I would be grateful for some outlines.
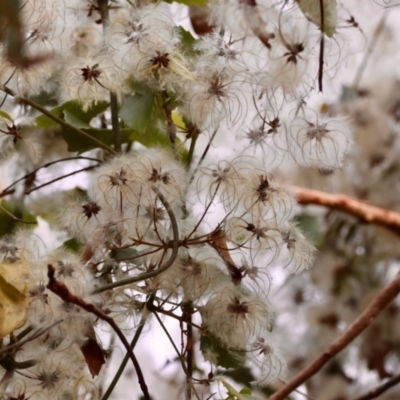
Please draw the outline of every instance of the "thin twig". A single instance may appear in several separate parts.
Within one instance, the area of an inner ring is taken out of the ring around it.
[[[2,86],[1,90],[13,97],[18,98],[22,102],[41,112],[41,113],[54,121],[60,125],[68,129],[72,130],[80,135],[85,137],[109,153],[113,155],[117,155],[117,152],[113,149],[93,136],[74,126],[62,119],[53,114],[45,108],[41,106],[32,100],[25,97],[17,94],[6,86]]]
[[[385,383],[374,388],[373,388],[366,393],[358,397],[353,399],[354,400],[368,400],[376,398],[394,386],[400,383],[400,374],[399,374],[386,381]]]
[[[163,102],[162,107],[166,117],[168,130],[168,133],[171,145],[172,150],[174,154],[175,158],[178,158],[177,151],[176,142],[176,138],[177,130],[172,118],[172,114],[171,110],[168,105],[168,96],[166,92],[164,92],[166,91],[162,92],[162,98]]]
[[[167,244],[172,250],[171,254],[169,258],[160,268],[135,276],[123,279],[106,285],[97,289],[92,293],[100,293],[118,287],[134,283],[148,279],[158,275],[163,272],[170,268],[175,261],[178,254],[179,244],[179,231],[177,221],[175,216],[169,204],[165,198],[160,192],[156,191],[158,197],[166,209],[170,219],[172,227],[173,237]]]
[[[194,171],[189,180],[188,185],[189,187],[192,182],[198,170],[201,166],[206,156],[217,133],[218,129],[215,129],[204,151]]]
[[[291,380],[271,396],[268,400],[283,400],[292,392],[318,372],[324,365],[345,348],[367,328],[369,327],[382,310],[392,302],[400,292],[400,271],[394,280],[383,288],[356,320],[324,351],[320,355],[301,371]]]
[[[74,304],[93,314],[108,323],[118,336],[127,351],[137,373],[139,385],[142,391],[145,400],[151,400],[145,380],[139,364],[134,353],[129,344],[126,338],[112,317],[111,317],[103,311],[92,304],[86,301],[82,298],[71,293],[67,287],[63,282],[59,282],[55,277],[55,269],[53,265],[49,264],[48,267],[48,277],[49,281],[46,287],[58,296],[64,301],[68,303]]]
[[[0,210],[1,210],[5,213],[15,221],[20,222],[26,224],[37,224],[37,221],[28,221],[21,219],[17,217],[13,214],[7,210],[7,209],[0,205]]]
[[[182,368],[187,377],[188,375],[189,377],[189,373],[186,366],[181,354],[180,353],[170,334],[163,323],[158,314],[155,310],[153,312],[160,325],[164,331],[172,345],[177,355],[182,366]],[[195,396],[198,400],[200,400],[199,396],[194,388],[193,387],[193,391]]]
[[[324,7],[323,0],[319,0],[320,14],[320,22],[321,26],[320,27],[321,33],[320,42],[319,63],[318,76],[318,80],[319,92],[323,92],[323,75],[324,57],[325,39],[324,35],[325,25],[325,20],[324,16],[325,12]]]
[[[70,176],[83,172],[92,170],[98,167],[96,166],[89,166],[70,173],[56,178],[41,185],[33,187],[33,188],[25,192],[25,194],[29,195],[31,193],[42,188],[60,180],[64,179]]]
[[[119,115],[118,117],[119,110],[117,97],[115,93],[114,92],[110,92],[110,101],[111,119],[113,132],[114,142],[114,146],[115,150],[119,153],[121,153],[122,149],[121,142],[121,136],[119,124]]]
[[[378,40],[382,32],[386,22],[387,14],[386,10],[383,15],[375,29],[372,39],[362,60],[360,66],[358,70],[352,86],[355,91],[358,88],[363,74],[365,70],[368,63],[370,57],[374,50]]]
[[[118,370],[109,386],[107,390],[104,394],[101,400],[107,400],[111,394],[119,380],[128,362],[129,358],[129,354],[127,352]],[[142,317],[139,325],[136,330],[135,334],[130,344],[131,349],[134,350],[135,347],[141,334],[147,318],[148,314],[147,310],[143,310]]]
[[[57,160],[50,162],[47,163],[31,171],[15,181],[7,187],[0,192],[0,197],[4,197],[5,196],[13,193],[14,192],[9,189],[12,189],[15,185],[21,181],[26,179],[37,173],[40,169],[44,169],[58,163],[73,160],[81,160],[79,159],[85,160],[96,161],[100,163],[103,162],[99,159],[90,157],[79,156],[75,156],[77,157],[70,157]]]
[[[191,141],[188,155],[187,160],[186,167],[189,171],[192,162],[195,148],[196,144],[199,134],[196,133],[195,132],[191,138]]]
[[[112,91],[110,91],[110,103],[111,119],[114,141],[114,148],[117,153],[121,153],[121,137],[119,123],[119,115],[118,99],[116,94]],[[97,0],[98,6],[102,20],[104,36],[106,35],[107,27],[108,29],[110,19],[109,14],[109,9],[108,0]]]
[[[370,205],[353,197],[342,194],[331,194],[315,190],[296,187],[290,187],[297,200],[298,203],[302,205],[309,205],[311,204],[323,206],[328,208],[345,212],[357,217],[362,222],[376,224],[384,227],[392,231],[398,235],[400,235],[400,213]]]
[[[187,384],[186,391],[185,396],[186,394],[186,400],[192,400],[192,379],[193,373],[194,351],[194,340],[192,323],[192,319],[193,307],[191,301],[189,303],[182,307],[183,312],[182,314],[182,318],[186,323],[186,338],[187,336],[186,345],[187,372]]]
[[[14,349],[22,346],[26,343],[35,339],[39,337],[51,329],[55,326],[59,324],[63,321],[63,319],[59,319],[54,322],[48,326],[43,328],[38,329],[36,332],[24,339],[18,341],[14,343],[1,348],[0,351],[0,355],[10,351]]]

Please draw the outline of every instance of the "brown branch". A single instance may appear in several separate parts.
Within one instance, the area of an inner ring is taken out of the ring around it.
[[[46,287],[61,298],[64,301],[68,303],[74,304],[93,314],[99,318],[107,322],[117,334],[127,351],[136,371],[138,377],[138,381],[144,396],[144,400],[151,400],[145,380],[139,364],[129,343],[124,335],[112,317],[108,315],[103,311],[92,304],[87,302],[82,298],[71,293],[65,284],[56,280],[55,275],[55,269],[53,265],[49,264],[48,267],[48,275],[49,281]]]
[[[376,398],[391,388],[399,383],[400,383],[400,374],[393,377],[387,381],[383,384],[374,388],[373,388],[366,393],[362,395],[359,397],[352,399],[355,400],[368,400]]]
[[[330,194],[315,190],[296,187],[289,187],[296,198],[298,203],[302,205],[309,205],[311,204],[323,206],[328,208],[345,212],[351,214],[356,217],[362,222],[376,224],[385,227],[400,236],[400,213],[377,207],[347,195],[341,194]]]
[[[270,397],[269,400],[282,400],[319,371],[324,365],[345,348],[367,328],[375,319],[382,310],[391,303],[400,292],[400,271],[394,280],[383,288],[379,293],[369,304],[362,314],[347,328],[345,332],[336,339],[328,348],[306,367],[301,371],[291,380]]]

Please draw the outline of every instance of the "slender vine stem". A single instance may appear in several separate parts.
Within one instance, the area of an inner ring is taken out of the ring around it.
[[[17,217],[13,214],[7,210],[7,209],[0,205],[0,210],[1,210],[5,213],[15,221],[20,222],[26,224],[37,224],[37,221],[28,221],[21,219]]]
[[[123,360],[107,390],[104,394],[101,400],[107,400],[111,394],[123,373],[124,369],[125,369],[129,359],[129,355],[127,352]],[[130,344],[130,347],[133,351],[143,330],[146,321],[148,316],[147,310],[143,310],[142,317],[138,327],[137,328],[134,336]]]
[[[190,168],[193,158],[195,148],[199,134],[195,133],[194,133],[191,139],[191,141],[188,155],[186,164],[186,168],[189,169],[191,169]]]
[[[189,377],[189,372],[186,366],[182,356],[179,351],[169,332],[168,331],[156,311],[152,311],[161,326],[172,345],[177,355],[182,366],[182,368],[187,377],[188,375]],[[194,392],[196,399],[201,400],[199,396],[195,390],[192,391]]]
[[[121,153],[121,136],[119,124],[119,114],[118,99],[116,93],[110,90],[110,101],[111,119],[114,141],[114,148],[117,153]],[[110,22],[109,11],[108,0],[97,0],[98,6],[100,13],[103,25],[104,36],[105,34]]]
[[[96,161],[100,163],[103,162],[99,159],[90,157],[79,156],[75,156],[77,157],[70,157],[57,160],[50,162],[47,163],[31,171],[15,181],[4,189],[2,191],[0,194],[0,198],[13,193],[14,191],[11,190],[16,184],[36,174],[39,170],[47,168],[53,165],[58,163],[63,162],[74,160],[85,160]]]
[[[40,189],[53,183],[82,172],[89,171],[94,169],[98,166],[89,166],[70,173],[56,178],[41,185],[33,187],[33,188],[25,192],[25,194],[29,195],[31,193]]]
[[[107,145],[88,133],[70,124],[61,118],[60,118],[53,114],[45,108],[38,104],[32,100],[20,95],[18,95],[13,91],[4,85],[1,89],[6,93],[15,98],[17,98],[22,102],[41,112],[41,113],[54,121],[65,128],[69,129],[88,139],[112,155],[117,155],[118,153],[112,148]]]
[[[189,180],[188,185],[189,187],[193,181],[196,174],[198,170],[201,166],[208,152],[215,137],[217,133],[218,129],[215,129],[212,135],[211,136],[209,141],[201,157],[200,158],[198,163]]]
[[[158,197],[166,209],[171,221],[173,235],[173,239],[169,241],[168,245],[172,250],[171,254],[169,258],[160,268],[135,276],[123,279],[109,284],[96,289],[93,293],[99,293],[116,288],[122,286],[142,281],[156,276],[165,271],[173,265],[178,254],[179,244],[179,230],[176,218],[172,209],[167,201],[163,195],[156,189],[154,189]]]
[[[391,378],[384,383],[378,386],[371,389],[366,393],[358,397],[353,399],[354,400],[369,400],[377,398],[379,396],[385,392],[389,390],[394,386],[400,383],[400,374],[397,375]]]

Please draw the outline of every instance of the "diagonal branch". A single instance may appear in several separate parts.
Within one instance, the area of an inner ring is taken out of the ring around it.
[[[396,385],[400,383],[400,374],[395,376],[388,380],[384,383],[383,384],[373,388],[366,393],[352,400],[369,400],[377,398],[379,396]]]
[[[15,93],[10,89],[4,86],[0,89],[9,95],[19,99],[22,102],[41,112],[41,113],[54,121],[60,125],[68,129],[72,130],[80,135],[85,137],[112,155],[117,155],[117,152],[113,149],[93,136],[78,128],[70,124],[63,119],[55,115],[40,105],[30,99]]]
[[[298,387],[309,379],[314,375],[329,361],[345,348],[367,328],[369,327],[382,310],[392,302],[400,292],[400,271],[394,280],[383,288],[379,293],[369,304],[362,314],[323,352],[313,361],[301,371],[291,380],[271,396],[268,400],[283,400]]]
[[[345,212],[351,214],[356,217],[362,222],[376,224],[385,227],[400,236],[400,213],[377,207],[347,195],[341,194],[331,194],[315,190],[297,187],[292,186],[290,189],[296,198],[298,203],[302,205],[308,205],[312,204],[326,207],[332,209]]]
[[[49,264],[48,267],[48,275],[49,281],[46,287],[67,303],[74,304],[93,314],[99,318],[107,322],[112,328],[118,336],[126,349],[137,373],[139,384],[144,396],[144,400],[151,400],[145,380],[139,364],[133,351],[124,335],[114,320],[114,319],[91,303],[87,302],[82,298],[71,293],[67,287],[63,282],[59,282],[55,277],[55,269],[53,265]]]

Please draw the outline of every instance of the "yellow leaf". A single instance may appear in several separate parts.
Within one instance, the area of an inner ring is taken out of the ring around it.
[[[2,338],[14,330],[20,327],[24,324],[26,317],[26,313],[29,303],[29,263],[25,261],[13,263],[4,263],[0,264],[0,338]]]

